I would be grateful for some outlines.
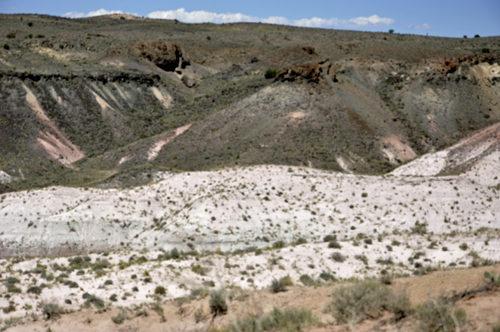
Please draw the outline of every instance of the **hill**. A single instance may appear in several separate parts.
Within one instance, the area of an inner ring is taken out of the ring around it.
[[[106,16],[73,20],[39,15],[1,15],[0,44],[6,45],[0,56],[0,151],[4,157],[0,161],[0,169],[14,180],[7,185],[14,190],[42,187],[55,184],[75,186],[127,186],[147,183],[147,176],[159,171],[193,171],[218,169],[226,167],[271,164],[302,166],[359,174],[384,174],[424,154],[446,148],[500,120],[498,81],[500,76],[499,37],[463,39],[394,34],[300,28],[262,24],[185,24],[175,21]],[[264,74],[270,68],[281,73],[275,78],[266,79]]]

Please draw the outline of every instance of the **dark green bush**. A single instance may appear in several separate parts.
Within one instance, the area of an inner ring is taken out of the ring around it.
[[[164,295],[166,294],[166,290],[165,287],[161,286],[157,286],[155,289],[154,293],[160,295]]]
[[[266,79],[276,78],[275,77],[277,76],[278,72],[277,70],[269,69],[267,71],[266,69],[265,75],[264,75]]]
[[[284,248],[286,246],[286,242],[281,240],[274,242],[273,244],[273,248],[277,249],[282,248]]]
[[[12,284],[11,284],[7,286],[7,291],[10,293],[20,293],[22,292],[21,288],[18,287]]]
[[[344,257],[340,252],[334,252],[331,256],[332,259],[336,262],[344,262],[346,259],[345,255]]]
[[[336,279],[331,273],[325,272],[323,272],[318,276],[322,279],[328,282],[331,281],[335,281]]]
[[[16,311],[16,308],[14,304],[10,303],[9,306],[5,307],[2,309],[5,314],[9,314],[8,313]]]
[[[112,294],[109,299],[114,302],[117,302],[118,301],[117,296],[117,294]]]
[[[339,242],[338,242],[334,240],[330,242],[329,241],[328,248],[341,249],[342,247]]]
[[[16,35],[14,33],[10,33],[5,36],[9,39],[17,38],[16,37]]]
[[[104,308],[105,305],[103,300],[97,296],[86,293],[83,295],[87,294],[86,300],[84,303],[84,306],[87,307],[93,306],[99,309]]]
[[[312,286],[316,284],[316,283],[313,278],[312,278],[308,275],[307,274],[303,274],[299,279],[299,280],[303,285],[308,286]]]
[[[173,259],[178,259],[180,256],[179,252],[177,248],[173,248],[170,253],[170,257]]]
[[[334,235],[328,235],[323,238],[323,242],[327,242],[336,241],[337,239],[338,238]]]
[[[42,289],[40,287],[36,286],[32,286],[27,289],[27,293],[32,293],[38,295],[40,295],[42,293]]]
[[[307,243],[307,240],[305,238],[301,237],[294,242],[296,243],[294,244],[299,245]]]

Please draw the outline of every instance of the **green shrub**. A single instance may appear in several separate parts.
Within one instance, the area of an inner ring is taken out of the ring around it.
[[[69,280],[68,280],[63,284],[66,285],[70,288],[79,288],[79,284],[76,282]]]
[[[178,259],[180,256],[179,252],[177,248],[173,248],[170,253],[170,257],[173,259]]]
[[[344,257],[340,252],[334,252],[331,256],[332,259],[336,262],[344,262],[346,259],[345,255]]]
[[[69,299],[65,299],[65,303],[71,305],[72,303],[73,302]]]
[[[415,226],[411,228],[411,232],[414,234],[418,234],[423,235],[427,233],[427,225],[424,223],[419,223],[419,221],[418,220],[415,224]]]
[[[192,266],[191,269],[193,272],[202,276],[206,276],[208,272],[212,271],[211,270],[210,268],[206,267],[202,267],[201,265],[197,264]]]
[[[482,48],[482,53],[490,53],[490,52],[489,48]]]
[[[113,281],[109,279],[105,281],[104,284],[105,285],[112,285],[113,283]]]
[[[211,293],[209,302],[210,312],[215,316],[219,315],[224,314],[227,312],[227,304],[225,299],[225,295],[223,291],[217,291]]]
[[[307,243],[307,240],[305,238],[301,237],[294,242],[296,243],[294,244],[299,245]]]
[[[477,34],[473,37],[476,38],[480,38],[480,36],[481,35]]]
[[[469,249],[468,245],[466,243],[462,243],[459,247],[461,250],[465,251]]]
[[[31,26],[32,28],[33,24],[32,22],[28,22],[27,24],[30,28]]]
[[[114,302],[117,302],[118,301],[117,296],[117,294],[112,294],[109,299],[110,300]]]
[[[490,283],[497,286],[500,286],[500,275],[496,276],[494,273],[490,272],[486,272],[485,271],[484,276],[488,281]]]
[[[9,306],[3,308],[2,310],[5,314],[9,314],[8,313],[16,311],[16,308],[14,304],[10,303]]]
[[[61,314],[65,312],[64,311],[57,303],[51,302],[42,302],[40,305],[42,309],[42,314],[45,315],[47,320],[51,319],[55,319],[61,316]]]
[[[7,291],[10,293],[20,293],[22,292],[21,288],[18,287],[12,284],[8,284],[7,287]]]
[[[122,312],[117,315],[112,317],[111,320],[116,324],[121,324],[126,320],[127,316]]]
[[[339,242],[338,242],[334,240],[335,241],[330,241],[328,245],[328,248],[341,249],[342,247]]]
[[[355,255],[355,259],[362,261],[365,264],[363,265],[368,265],[368,260],[367,256],[363,254],[364,255]]]
[[[320,272],[319,278],[320,278],[326,281],[327,282],[331,281],[335,281],[337,279],[330,273],[326,272],[322,272],[321,274]]]
[[[298,332],[318,322],[318,319],[314,316],[310,310],[302,309],[286,309],[282,310],[275,308],[274,310],[262,318],[252,317],[237,321],[236,324],[230,326],[223,331],[228,332],[245,332],[268,331],[277,331]]]
[[[87,307],[93,306],[99,309],[104,308],[105,305],[103,300],[97,296],[86,293],[84,295],[87,294],[87,296],[83,298],[87,300],[84,302],[84,306]]]
[[[323,242],[327,242],[336,241],[337,239],[338,238],[334,235],[328,235],[323,238]]]
[[[27,293],[32,293],[38,295],[40,295],[42,291],[42,289],[40,287],[36,286],[32,286],[27,289]]]
[[[308,286],[312,286],[316,284],[316,283],[313,278],[306,274],[304,274],[300,276],[299,280],[303,285]]]
[[[5,36],[9,39],[17,38],[16,37],[16,35],[14,33],[10,33]]]
[[[264,75],[266,79],[276,78],[275,77],[277,76],[278,72],[277,70],[269,69],[267,71],[266,69],[265,75]]]
[[[161,286],[157,286],[155,289],[154,293],[158,295],[164,295],[166,294],[166,290],[165,287]]]
[[[273,248],[277,249],[284,248],[286,246],[286,242],[281,240],[274,242],[273,244]]]
[[[416,309],[417,313],[417,317],[419,321],[418,326],[418,331],[429,331],[450,332],[455,331],[464,326],[466,322],[466,312],[462,309],[452,309],[451,305],[443,303],[431,301],[423,304]]]
[[[327,305],[324,311],[330,314],[336,319],[338,323],[351,323],[355,324],[367,318],[379,318],[386,307],[390,296],[390,290],[384,285],[370,281],[364,281],[349,287],[343,287],[335,290],[332,295],[333,300]]]
[[[274,293],[283,292],[287,290],[287,288],[285,287],[293,285],[293,282],[290,276],[288,275],[284,277],[279,279],[273,279],[272,283],[271,284],[271,292]]]
[[[9,50],[10,48],[11,47],[7,44],[4,44],[3,47],[5,50]]]
[[[36,38],[45,38],[45,35],[39,34],[34,37]]]
[[[377,257],[376,263],[383,265],[393,265],[394,263],[391,257],[385,258],[380,258],[382,257],[378,258]]]

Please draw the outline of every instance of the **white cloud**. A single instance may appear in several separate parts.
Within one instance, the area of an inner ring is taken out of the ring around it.
[[[234,13],[220,14],[211,12],[203,11],[198,11],[186,12],[184,8],[180,8],[176,10],[164,11],[159,11],[153,12],[147,15],[148,18],[163,19],[176,19],[183,22],[190,23],[203,23],[207,22],[218,23],[249,22],[259,21],[259,18],[245,15],[240,13],[232,14]]]
[[[431,28],[431,26],[425,23],[421,25],[410,24],[408,27],[409,29],[416,30],[430,30]]]
[[[105,9],[98,9],[100,10],[92,11],[86,14],[84,13],[73,12],[69,12],[63,15],[63,17],[76,18],[90,17],[106,15],[115,14],[124,14],[123,12],[119,10],[115,11],[109,11]],[[136,14],[131,14],[136,16],[138,15]],[[127,13],[125,14],[129,14],[131,13]]]
[[[291,20],[284,17],[274,16],[266,18],[262,18],[246,15],[239,13],[230,13],[222,14],[205,11],[197,11],[187,12],[183,7],[176,10],[162,11],[156,11],[147,15],[148,18],[163,19],[176,19],[183,22],[190,23],[203,23],[207,22],[216,23],[255,22],[300,26],[311,27],[337,27],[360,28],[385,27],[394,24],[395,20],[391,18],[382,18],[376,15],[368,17],[359,17],[346,20],[335,18],[326,19],[315,17],[308,19]]]

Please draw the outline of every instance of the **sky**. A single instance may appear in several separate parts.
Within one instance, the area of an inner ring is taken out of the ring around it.
[[[250,1],[196,0],[171,1],[161,0],[93,0],[79,1],[57,0],[46,1],[42,0],[0,0],[0,13],[12,14],[19,13],[33,13],[76,18],[117,13],[127,13],[152,18],[176,19],[182,22],[191,23],[211,22],[216,23],[245,22],[259,22],[331,29],[343,29],[369,31],[388,31],[392,28],[396,33],[427,34],[433,36],[458,37],[479,35],[484,36],[500,36],[500,0],[378,0],[307,0],[254,0]]]

